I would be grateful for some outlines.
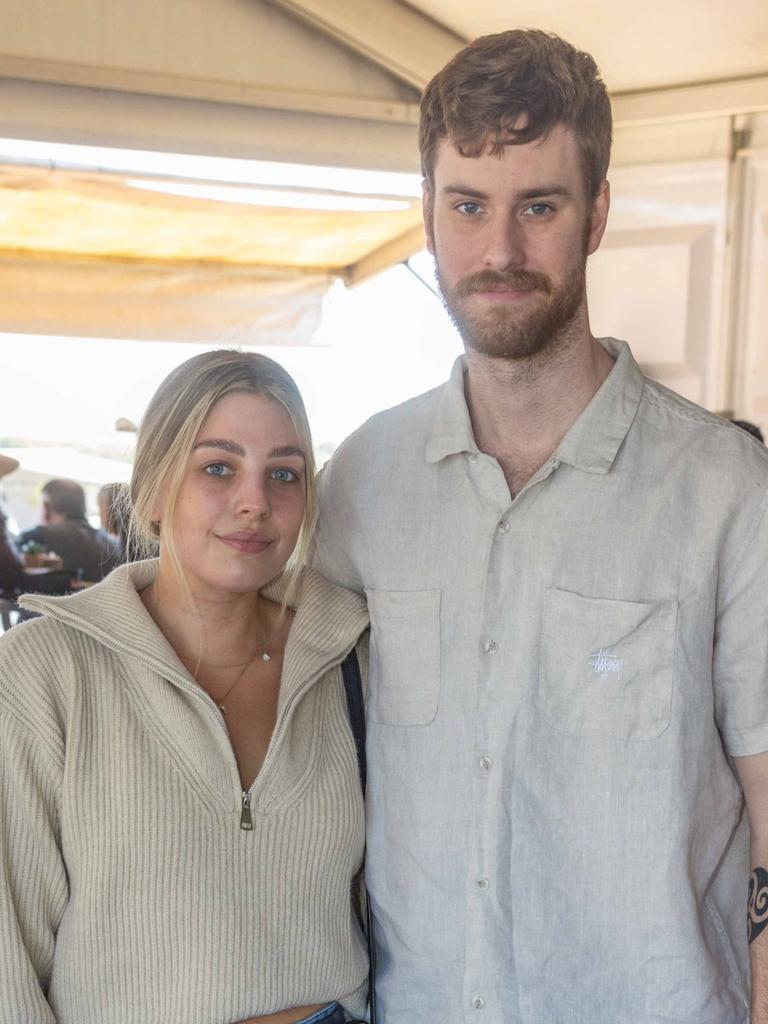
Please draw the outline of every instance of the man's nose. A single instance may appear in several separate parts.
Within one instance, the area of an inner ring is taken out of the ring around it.
[[[525,247],[522,227],[515,216],[501,215],[491,219],[488,224],[484,240],[484,250],[482,256],[483,268],[502,271],[510,267],[521,268],[525,262]]]

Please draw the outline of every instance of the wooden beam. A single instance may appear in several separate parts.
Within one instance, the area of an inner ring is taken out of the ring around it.
[[[629,93],[614,94],[611,98],[615,125],[619,127],[753,113],[768,110],[768,75],[709,83],[701,83],[671,88]]]
[[[272,0],[268,1],[325,33],[336,41],[363,55],[411,86],[422,90],[433,76],[468,42],[399,0]]]
[[[365,256],[354,264],[347,267],[342,276],[346,284],[350,286],[356,285],[390,267],[407,259],[424,248],[425,242],[424,228],[421,224],[399,235]]]
[[[418,123],[418,104],[408,102],[329,94],[322,91],[294,90],[256,83],[250,84],[113,67],[94,66],[62,61],[52,61],[0,54],[0,78],[94,88],[123,92],[223,103],[243,106],[411,125]]]

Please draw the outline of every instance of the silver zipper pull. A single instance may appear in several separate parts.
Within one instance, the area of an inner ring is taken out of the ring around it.
[[[243,792],[242,797],[242,808],[240,822],[240,829],[247,831],[253,831],[253,825],[250,807],[250,798],[248,793]]]

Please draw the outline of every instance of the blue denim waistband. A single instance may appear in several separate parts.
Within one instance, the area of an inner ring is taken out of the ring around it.
[[[321,1009],[311,1016],[303,1019],[296,1024],[320,1024],[320,1022],[326,1022],[330,1024],[329,1018],[338,1012],[340,1022],[343,1018],[341,1008],[337,1002],[334,1002]]]

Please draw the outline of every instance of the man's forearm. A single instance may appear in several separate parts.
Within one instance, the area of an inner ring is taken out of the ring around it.
[[[768,850],[762,850],[762,856],[755,857],[753,852],[753,869],[750,877],[748,897],[747,924],[752,978],[752,1001],[751,1024],[768,1024]]]

